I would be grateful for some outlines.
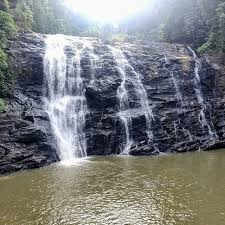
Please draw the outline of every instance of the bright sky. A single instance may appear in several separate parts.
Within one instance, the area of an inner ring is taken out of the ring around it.
[[[91,20],[95,20],[101,22],[108,22],[117,24],[118,22],[127,17],[130,16],[134,15],[139,12],[143,10],[148,5],[151,0],[64,0],[67,6],[71,8],[76,12],[81,14],[85,16]]]

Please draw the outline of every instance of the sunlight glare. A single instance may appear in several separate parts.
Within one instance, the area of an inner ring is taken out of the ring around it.
[[[95,20],[101,22],[106,22],[117,23],[127,17],[128,17],[132,16],[141,11],[149,4],[150,0],[64,0],[66,5],[77,13],[84,15],[86,17],[91,20]]]

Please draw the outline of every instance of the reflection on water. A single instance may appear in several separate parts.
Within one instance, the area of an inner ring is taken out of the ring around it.
[[[182,225],[225,225],[225,179],[224,175],[225,167],[225,151],[218,152],[192,153],[177,155],[165,155],[157,157],[98,157],[79,162],[71,167],[59,165],[54,165],[47,168],[14,174],[5,178],[0,176],[0,225],[99,225]]]

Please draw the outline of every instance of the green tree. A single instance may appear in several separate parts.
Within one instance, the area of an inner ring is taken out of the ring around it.
[[[8,90],[7,89],[7,85],[6,81],[8,72],[8,70],[7,55],[5,53],[1,48],[0,50],[0,96],[4,96],[7,95]]]
[[[16,30],[16,26],[12,17],[10,14],[2,11],[0,11],[0,96],[4,96],[8,94],[9,89],[9,85],[11,82],[10,80],[11,76],[9,75],[8,66],[8,62],[7,56],[4,50],[4,49],[6,46],[8,38],[12,38],[16,33],[17,29]]]
[[[28,32],[32,31],[33,21],[33,14],[31,10],[32,5],[32,1],[28,2],[30,1],[23,0],[19,0],[16,5],[16,7],[10,10],[10,11],[13,16],[14,20],[16,23],[20,32]]]
[[[17,31],[17,29],[14,21],[11,15],[8,13],[1,11],[0,12],[0,31],[4,32],[7,37],[10,38],[14,36]]]
[[[221,52],[225,52],[225,2],[219,4],[216,11],[216,15],[214,25],[213,27],[208,41],[203,47],[205,46],[207,51],[207,49],[210,49],[217,50]]]

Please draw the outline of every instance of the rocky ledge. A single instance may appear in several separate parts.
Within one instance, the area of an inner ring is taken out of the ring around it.
[[[6,108],[4,112],[0,114],[0,173],[4,173],[21,170],[22,169],[35,168],[50,164],[57,161],[58,157],[56,152],[55,141],[50,126],[48,117],[43,108],[42,98],[43,94],[43,67],[42,62],[44,51],[44,46],[43,37],[39,35],[20,35],[17,40],[11,42],[8,49],[10,60],[12,73],[18,77],[13,94],[10,98],[6,99]]]
[[[154,137],[150,142],[146,133],[146,119],[140,107],[132,82],[126,81],[130,100],[130,110],[132,125],[130,132],[132,136],[133,144],[130,149],[130,155],[153,155],[162,152],[181,152],[221,148],[225,146],[224,138],[225,134],[225,76],[221,71],[209,65],[210,60],[200,59],[199,63],[200,89],[196,91],[196,60],[190,50],[184,45],[161,43],[136,44],[122,43],[111,43],[110,45],[122,50],[133,69],[139,74],[148,99],[148,103],[154,116],[151,122],[151,128]],[[43,58],[45,51],[44,36],[36,34],[21,34],[15,41],[11,41],[8,50],[10,58],[12,72],[17,76],[14,92],[10,98],[6,99],[6,110],[0,114],[0,173],[5,173],[23,169],[41,167],[58,161],[56,142],[50,124],[48,116],[44,109],[43,98],[44,79],[43,64]],[[107,44],[93,38],[94,53],[98,56],[98,64],[95,69],[95,79],[90,82],[93,78],[91,64],[88,53],[83,55],[81,60],[82,76],[85,81],[87,103],[89,112],[86,119],[85,132],[87,140],[87,149],[88,155],[98,155],[119,154],[124,148],[124,125],[118,116],[119,110],[117,91],[122,82],[121,75],[118,71],[118,67]],[[202,102],[197,95],[199,90],[201,92]]]

